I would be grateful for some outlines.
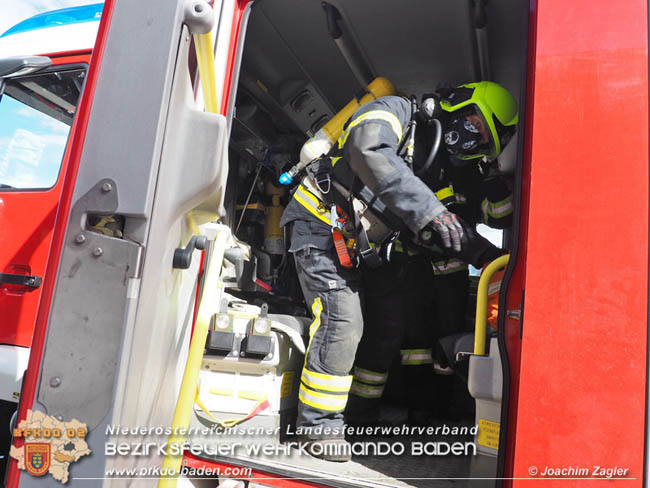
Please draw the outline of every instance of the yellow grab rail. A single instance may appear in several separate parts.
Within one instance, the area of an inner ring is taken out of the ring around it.
[[[207,112],[215,113],[219,113],[219,107],[217,97],[212,36],[211,32],[204,34],[197,34],[193,36],[194,40],[197,58],[197,63],[199,71],[204,98],[205,108]]]
[[[168,439],[167,453],[163,461],[162,472],[168,475],[159,477],[158,488],[175,488],[180,471],[183,457],[179,448],[186,440],[198,384],[198,378],[211,317],[215,313],[220,302],[222,289],[219,280],[225,250],[227,243],[227,236],[225,232],[219,232],[216,237],[206,267],[206,276],[199,302],[198,313],[190,345],[190,349],[173,417],[171,433]],[[206,111],[217,114],[219,110],[216,87],[212,35],[210,32],[194,35],[194,40]],[[192,234],[199,235],[198,224],[193,211],[187,215],[187,223]],[[215,220],[219,216],[215,214],[207,220]]]
[[[197,34],[193,35],[203,95],[205,108],[206,112],[219,114],[219,107],[217,93],[213,49],[212,34],[209,32],[204,34]],[[205,215],[205,211],[195,209],[189,212],[187,216],[187,223],[192,235],[199,235],[198,224],[216,220],[220,217],[216,213]]]
[[[487,316],[488,294],[489,282],[495,272],[507,265],[510,255],[508,254],[497,258],[485,267],[481,274],[478,287],[477,296],[476,315],[474,345],[474,355],[485,355],[485,345]]]
[[[175,454],[183,451],[177,448],[186,441],[186,433],[189,426],[198,384],[198,379],[210,322],[212,315],[217,312],[222,290],[219,280],[224,254],[227,243],[227,235],[224,231],[217,233],[207,265],[206,277],[199,305],[197,318],[191,341],[189,353],[182,381],[172,423],[171,434],[168,439],[167,455],[163,458],[163,473],[176,473],[170,477],[160,477],[157,488],[175,488],[177,480],[177,476],[180,472],[183,454]]]

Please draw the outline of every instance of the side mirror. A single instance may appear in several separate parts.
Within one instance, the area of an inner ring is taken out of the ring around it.
[[[0,59],[0,78],[9,78],[29,74],[49,67],[53,64],[49,57],[41,56],[29,56],[23,57],[19,56]]]

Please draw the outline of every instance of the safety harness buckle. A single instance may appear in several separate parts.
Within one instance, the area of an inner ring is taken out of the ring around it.
[[[367,247],[369,248],[359,250],[359,254],[360,254],[362,258],[366,259],[370,256],[374,255],[375,253],[374,249],[370,247]]]
[[[344,219],[340,218],[337,211],[337,205],[333,204],[330,209],[330,223],[332,231],[337,230],[342,230],[344,225]]]
[[[317,174],[314,179],[315,184],[318,189],[321,193],[325,195],[329,193],[331,189],[331,177],[327,172],[322,174]]]

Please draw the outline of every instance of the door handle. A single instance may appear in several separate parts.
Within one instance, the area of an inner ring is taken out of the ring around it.
[[[207,236],[199,236],[193,235],[185,248],[177,248],[174,253],[173,262],[173,269],[188,269],[191,264],[193,251],[196,249],[205,250],[207,246]]]
[[[5,273],[0,273],[0,283],[13,285],[24,286],[33,290],[37,289],[41,286],[42,282],[42,277],[25,275]]]

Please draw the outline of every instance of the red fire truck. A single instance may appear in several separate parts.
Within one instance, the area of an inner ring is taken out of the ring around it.
[[[70,465],[70,486],[127,484],[252,487],[363,486],[517,486],[533,483],[555,486],[647,485],[648,221],[649,217],[648,2],[470,0],[466,1],[302,0],[141,1],[108,0],[103,4],[52,12],[26,20],[0,36],[0,400],[2,408],[2,457],[24,445],[13,429],[36,411],[63,422],[75,419],[86,424],[89,455]],[[455,456],[413,452],[412,444],[445,440],[435,436],[398,438],[412,447],[404,453],[360,454],[342,465],[283,452],[257,453],[249,445],[287,446],[309,318],[302,301],[278,218],[290,194],[276,184],[278,176],[298,159],[301,147],[351,104],[353,108],[371,92],[378,76],[401,94],[423,94],[439,84],[492,79],[508,88],[520,102],[517,135],[499,159],[499,169],[515,181],[515,226],[501,237],[510,254],[501,286],[498,330],[488,337],[489,349],[468,354],[468,383],[476,410],[457,425],[479,426],[470,441],[478,451]],[[180,454],[115,455],[105,446],[162,438],[178,427],[211,430],[207,437],[179,435],[168,440],[203,447]],[[54,485],[59,481],[27,473],[11,458],[6,475],[6,487]],[[221,476],[160,476],[149,467],[218,469]],[[260,438],[214,432],[223,426],[255,427],[265,434]],[[238,442],[243,449],[219,452],[217,447]]]

